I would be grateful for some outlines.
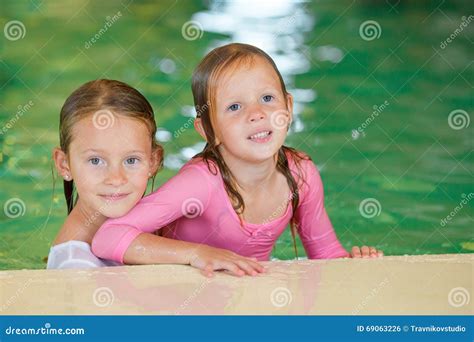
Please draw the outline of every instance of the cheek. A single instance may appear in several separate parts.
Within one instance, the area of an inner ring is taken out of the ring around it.
[[[244,128],[244,123],[242,123],[238,118],[234,118],[236,119],[223,120],[219,126],[218,127],[218,134],[216,131],[216,136],[218,136],[223,140],[230,140],[241,135]]]
[[[140,196],[146,189],[148,182],[148,170],[143,169],[145,170],[141,170],[138,172],[129,176],[128,181],[132,189],[130,189],[134,192],[140,192]]]
[[[101,182],[101,176],[96,172],[87,172],[84,170],[79,168],[72,172],[73,180],[78,192],[89,192],[92,190],[97,190],[97,184]]]

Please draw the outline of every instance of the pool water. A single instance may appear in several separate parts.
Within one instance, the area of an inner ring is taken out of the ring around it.
[[[295,98],[295,119],[286,144],[308,153],[319,167],[325,188],[327,210],[340,240],[346,248],[356,245],[374,245],[389,255],[412,254],[473,253],[474,249],[473,230],[473,126],[470,121],[473,105],[472,91],[474,26],[468,1],[410,2],[294,2],[288,1],[236,2],[112,1],[103,4],[73,0],[51,3],[33,0],[4,3],[0,17],[4,29],[0,42],[0,202],[0,269],[44,268],[50,244],[65,218],[66,210],[60,181],[55,182],[52,174],[51,151],[58,143],[58,117],[63,101],[79,85],[91,79],[106,78],[123,80],[143,92],[153,105],[160,128],[158,136],[166,150],[165,168],[158,176],[159,185],[175,174],[181,165],[202,148],[202,141],[192,128],[193,113],[190,80],[192,69],[211,48],[234,41],[256,44],[273,56]],[[288,230],[278,241],[272,256],[279,259],[295,258]],[[7,30],[13,20],[19,21],[16,32]],[[299,257],[305,254],[299,242]]]

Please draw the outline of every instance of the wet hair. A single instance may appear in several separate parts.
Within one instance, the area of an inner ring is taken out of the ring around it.
[[[74,91],[66,100],[60,112],[60,122],[59,126],[60,138],[60,147],[63,152],[68,153],[71,142],[74,138],[73,133],[73,127],[79,121],[100,111],[108,111],[114,114],[139,120],[145,124],[148,129],[151,138],[153,151],[159,150],[163,156],[163,149],[156,140],[155,136],[157,128],[152,107],[146,98],[137,90],[125,83],[116,80],[98,79],[84,84]],[[78,194],[74,200],[74,184],[73,180],[69,181],[64,180],[64,193],[67,205],[67,211],[69,215],[78,199]],[[162,168],[162,158],[160,164],[158,169]],[[106,115],[102,117],[107,120]]]
[[[225,162],[216,144],[215,115],[216,91],[218,80],[226,71],[233,70],[243,64],[250,64],[257,58],[261,58],[270,64],[279,79],[282,93],[287,97],[288,93],[282,77],[271,57],[262,50],[252,45],[237,43],[233,43],[215,49],[207,54],[194,71],[192,78],[192,90],[197,117],[200,118],[207,142],[202,152],[198,154],[193,158],[202,158],[206,163],[211,173],[218,174],[212,164],[217,166],[222,176],[227,194],[231,200],[234,209],[240,218],[245,209],[245,203],[237,188],[235,179]],[[309,157],[294,149],[283,145],[277,153],[276,169],[285,176],[291,192],[293,215],[290,222],[294,248],[297,256],[296,240],[297,224],[295,215],[299,202],[298,184],[289,167],[287,155],[291,156],[297,167],[299,174],[301,175],[300,161]],[[297,178],[304,181],[301,176]]]

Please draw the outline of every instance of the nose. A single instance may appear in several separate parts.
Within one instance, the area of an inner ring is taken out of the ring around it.
[[[259,105],[254,105],[248,109],[249,111],[249,121],[253,123],[256,122],[258,122],[266,117],[266,114]]]
[[[106,183],[107,185],[118,186],[116,187],[126,184],[127,180],[126,174],[125,173],[122,167],[118,166],[116,167],[111,167],[108,171],[108,173],[106,179]]]

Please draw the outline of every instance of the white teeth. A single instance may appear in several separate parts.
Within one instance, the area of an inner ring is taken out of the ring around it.
[[[255,134],[251,136],[250,135],[250,139],[255,139],[264,138],[270,134],[270,132],[269,131],[265,131],[263,132],[262,132]]]

